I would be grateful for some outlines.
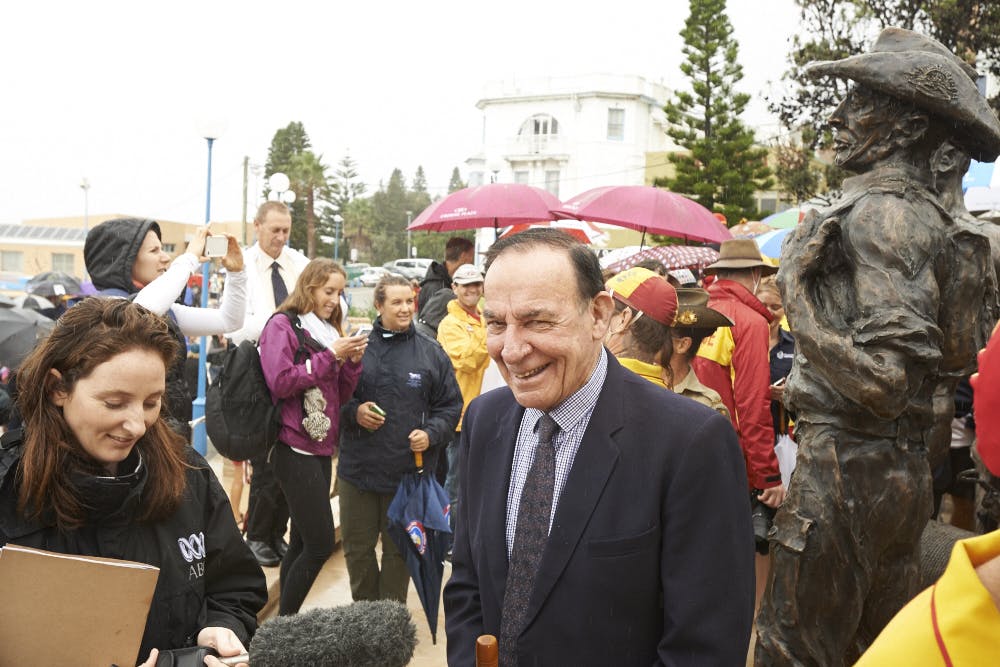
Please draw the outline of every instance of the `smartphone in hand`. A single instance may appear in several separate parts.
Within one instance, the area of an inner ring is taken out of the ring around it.
[[[222,257],[227,254],[229,241],[227,236],[223,235],[211,235],[206,238],[205,249],[205,257]]]
[[[372,331],[374,327],[370,324],[363,324],[351,335],[356,336],[368,336]]]

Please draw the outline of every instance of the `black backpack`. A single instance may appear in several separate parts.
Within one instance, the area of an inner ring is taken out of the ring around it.
[[[281,403],[273,401],[264,377],[256,344],[252,341],[246,340],[226,352],[223,368],[215,382],[206,390],[206,431],[217,451],[225,458],[236,461],[243,461],[263,455],[277,440],[280,427]],[[306,336],[297,317],[287,312],[280,311],[271,316],[283,315],[288,318],[298,339],[298,345],[294,357],[294,364],[302,363],[310,354],[310,349],[320,351],[326,348],[316,340]]]

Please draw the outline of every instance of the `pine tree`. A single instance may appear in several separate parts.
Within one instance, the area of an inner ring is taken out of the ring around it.
[[[290,205],[293,224],[290,235],[290,243],[293,248],[300,249],[307,246],[307,228],[301,221],[305,221],[307,216],[306,203],[298,195],[303,188],[295,183],[293,176],[294,163],[298,156],[311,149],[311,144],[303,124],[294,120],[286,127],[276,131],[268,151],[268,158],[265,164],[265,182],[263,194],[266,199],[270,193],[266,178],[277,172],[285,173],[292,182],[289,189],[297,194],[297,200]]]
[[[410,189],[412,193],[422,193],[426,194],[428,191],[426,178],[424,170],[422,166],[418,166],[414,178],[413,183]]]
[[[331,196],[330,200],[332,213],[342,215],[348,204],[354,199],[363,195],[367,189],[365,183],[360,181],[356,163],[348,153],[341,159],[335,170],[330,184]]]
[[[372,210],[373,216],[372,225],[373,255],[378,263],[409,256],[406,250],[406,211],[409,205],[406,184],[402,173],[397,167],[392,173],[387,184],[372,195]]]
[[[458,167],[456,165],[453,169],[448,187],[448,194],[452,193],[465,188],[466,184],[462,180]]]
[[[754,193],[771,187],[770,171],[766,162],[766,149],[754,148],[754,133],[739,120],[750,98],[747,94],[735,92],[735,86],[742,78],[742,68],[737,61],[738,49],[726,11],[726,0],[690,0],[690,13],[680,34],[684,39],[682,71],[691,83],[691,91],[678,91],[664,108],[669,124],[668,135],[688,152],[669,157],[676,169],[675,176],[656,183],[693,198],[710,210],[721,209],[728,219],[758,218]]]

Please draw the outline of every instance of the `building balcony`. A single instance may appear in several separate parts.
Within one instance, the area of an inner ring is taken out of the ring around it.
[[[566,137],[559,135],[532,135],[520,135],[507,140],[504,158],[510,161],[538,159],[540,158],[569,159],[569,142]]]

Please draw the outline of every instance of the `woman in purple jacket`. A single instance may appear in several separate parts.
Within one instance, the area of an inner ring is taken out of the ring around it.
[[[360,361],[367,345],[367,336],[343,337],[340,293],[345,287],[346,271],[331,259],[320,258],[310,262],[302,272],[293,291],[264,328],[259,341],[262,369],[273,399],[282,401],[279,440],[271,454],[274,458],[276,476],[287,499],[291,518],[290,547],[281,564],[279,615],[289,615],[298,611],[319,572],[335,547],[334,526],[329,499],[332,472],[331,461],[338,441],[340,405],[351,398],[361,372]],[[295,329],[300,328],[308,342],[306,359],[295,359],[299,344]]]

